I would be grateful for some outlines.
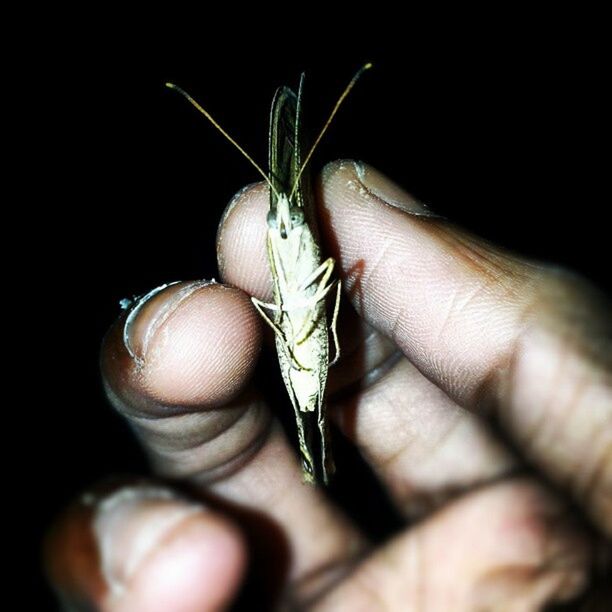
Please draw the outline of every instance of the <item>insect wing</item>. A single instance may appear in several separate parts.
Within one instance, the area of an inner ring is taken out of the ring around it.
[[[311,190],[308,172],[303,172],[299,179],[300,185],[294,190],[295,184],[300,171],[303,152],[305,148],[301,127],[301,104],[304,78],[302,73],[297,96],[289,87],[282,87],[277,90],[272,103],[270,119],[269,146],[269,173],[272,184],[277,193],[283,193],[288,195],[294,191],[293,203],[304,208],[310,213]],[[272,211],[276,209],[276,194],[272,193],[270,202]]]
[[[277,194],[288,194],[291,190],[296,172],[296,125],[297,97],[293,91],[286,86],[278,89],[274,97],[271,110],[269,141],[269,171],[270,179],[274,188],[271,192],[271,208],[275,210]]]

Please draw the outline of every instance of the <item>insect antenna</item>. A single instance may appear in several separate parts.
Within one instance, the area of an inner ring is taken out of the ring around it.
[[[338,99],[326,122],[315,140],[299,170],[289,198],[291,200],[298,188],[300,179],[312,156],[320,141],[331,123],[339,108],[354,86],[364,72],[372,67],[372,63],[367,63],[360,68],[348,84]]]
[[[269,177],[247,152],[232,138],[220,125],[196,100],[180,87],[172,83],[168,82],[164,85],[172,90],[176,91],[189,101],[197,110],[209,120],[212,124],[229,142],[235,146],[238,150],[251,164],[265,180],[274,194],[278,197],[280,197],[277,191],[274,187]]]

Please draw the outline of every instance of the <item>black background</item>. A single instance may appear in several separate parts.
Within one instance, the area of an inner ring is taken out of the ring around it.
[[[496,242],[527,255],[568,267],[609,289],[609,194],[604,178],[610,139],[607,123],[609,73],[595,15],[463,15],[463,21],[443,14],[427,25],[391,14],[374,23],[364,10],[355,21],[296,29],[293,17],[282,25],[240,17],[241,24],[208,15],[193,28],[151,27],[137,20],[124,27],[89,16],[69,16],[79,23],[47,38],[36,57],[37,72],[26,76],[33,94],[20,101],[27,114],[17,158],[27,167],[15,213],[25,213],[20,240],[24,250],[13,257],[26,265],[21,277],[27,335],[16,355],[20,383],[23,440],[19,464],[26,466],[27,489],[33,494],[34,529],[28,530],[36,550],[52,517],[77,493],[108,474],[145,471],[145,463],[126,426],[112,413],[102,394],[96,359],[102,335],[119,312],[118,301],[171,280],[216,276],[214,241],[218,220],[228,200],[245,183],[260,180],[246,161],[181,98],[162,86],[169,79],[187,89],[261,164],[266,165],[269,103],[278,84],[296,85],[301,70],[307,71],[305,102],[310,128],[319,127],[347,81],[362,62],[375,62],[344,106],[317,155],[315,167],[340,156],[361,159],[376,166],[443,215]],[[34,587],[50,609],[49,595],[33,571]]]

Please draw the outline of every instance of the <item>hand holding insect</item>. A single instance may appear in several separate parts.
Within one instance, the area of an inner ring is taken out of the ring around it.
[[[358,164],[338,163],[328,167],[319,185],[319,203],[324,209],[322,233],[339,265],[349,298],[358,315],[349,334],[340,333],[345,357],[330,376],[330,412],[360,450],[408,525],[376,549],[359,526],[313,487],[302,484],[298,459],[251,378],[261,342],[261,324],[248,295],[270,303],[272,292],[265,252],[268,194],[259,185],[239,194],[223,219],[217,247],[223,279],[237,289],[215,284],[184,284],[169,287],[144,304],[129,333],[140,367],[123,344],[124,316],[110,332],[102,352],[103,369],[112,404],[130,421],[165,484],[121,490],[95,505],[96,542],[91,540],[92,507],[79,504],[67,515],[49,545],[48,562],[53,579],[68,601],[89,600],[109,610],[142,609],[217,609],[236,595],[249,556],[257,585],[272,585],[288,605],[306,601],[310,610],[367,609],[493,609],[511,605],[532,610],[576,594],[585,585],[596,545],[603,546],[612,533],[609,477],[612,406],[609,353],[609,312],[585,283],[510,255],[438,219],[376,171]],[[494,434],[478,411],[485,393],[516,453]],[[563,497],[571,498],[597,529],[599,543],[582,529]],[[172,493],[168,477],[188,484],[201,506]],[[536,471],[517,477],[526,457]],[[551,479],[559,484],[559,498],[544,484]],[[555,431],[555,444],[548,442],[547,431]]]
[[[307,154],[303,157],[302,111],[303,73],[297,94],[288,87],[279,87],[273,101],[270,116],[269,149],[269,176],[196,100],[179,87],[171,83],[165,84],[171,89],[178,91],[232,143],[263,177],[270,189],[270,206],[267,218],[267,241],[266,248],[274,290],[274,303],[267,303],[252,297],[252,302],[264,320],[275,333],[278,358],[283,379],[295,414],[304,479],[311,483],[318,481],[327,484],[334,469],[329,440],[328,422],[324,399],[329,366],[338,361],[340,352],[336,328],[341,294],[341,282],[330,280],[335,262],[331,257],[322,262],[308,166],[313,154],[340,106],[363,72],[372,67],[368,62],[357,72],[338,99],[329,117]],[[334,286],[336,290],[331,326],[328,332],[325,299]],[[328,333],[334,340],[335,357],[330,365]]]

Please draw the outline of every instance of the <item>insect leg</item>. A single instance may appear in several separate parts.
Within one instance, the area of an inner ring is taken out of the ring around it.
[[[326,297],[333,288],[337,285],[338,281],[336,280],[329,285],[319,288],[313,296],[298,300],[294,300],[290,306],[279,308],[283,312],[293,312],[304,309],[313,308]]]
[[[329,257],[308,276],[302,283],[299,288],[299,291],[302,291],[309,287],[318,277],[322,275],[322,279],[318,286],[325,286],[333,271],[335,264],[335,260],[331,257]]]
[[[289,358],[293,363],[295,368],[301,370],[310,371],[310,368],[307,368],[298,362],[290,346],[282,329],[265,313],[264,308],[267,308],[274,311],[278,311],[281,309],[275,304],[269,304],[261,301],[254,297],[251,297],[251,301],[264,320],[273,330],[276,336],[281,342]]]
[[[321,292],[317,291],[317,295],[310,298],[302,304],[300,304],[300,308],[309,308],[313,311],[310,316],[305,319],[303,325],[294,336],[292,341],[296,344],[300,344],[306,340],[309,336],[313,327],[317,325],[318,317],[316,314],[315,308],[337,284],[338,280],[334,282],[326,287],[325,286]]]
[[[334,359],[329,364],[330,367],[336,364],[340,358],[341,350],[337,333],[337,321],[339,312],[341,295],[341,280],[338,280],[336,285],[337,287],[335,302],[330,329],[334,345]]]
[[[336,280],[329,284],[327,284],[333,271],[335,263],[334,259],[330,257],[311,274],[306,279],[299,288],[303,291],[309,286],[319,277],[320,277],[315,293],[302,304],[299,305],[304,308],[314,308],[319,302],[325,299],[328,294],[335,286],[339,287],[339,281]],[[309,335],[314,324],[316,324],[316,318],[312,316],[306,319],[303,326],[294,337],[294,342],[298,344],[302,343]],[[336,355],[335,353],[334,363],[337,361],[339,353],[339,346],[335,326],[339,304],[340,288],[338,288],[332,325],[332,334],[334,341]]]
[[[254,304],[256,303],[260,306],[276,312],[291,312],[299,309],[310,308],[320,301],[325,298],[338,281],[334,281],[328,285],[326,284],[332,274],[335,263],[334,259],[330,257],[313,272],[307,278],[300,286],[297,291],[303,292],[322,274],[321,280],[318,282],[317,289],[314,295],[305,299],[293,303],[292,306],[288,307],[271,303],[266,303],[251,297]]]
[[[274,311],[278,311],[279,307],[275,304],[269,304],[261,301],[254,297],[250,297],[253,304],[266,323],[271,327],[276,334],[282,336],[284,339],[284,335],[282,331],[270,317],[265,313],[264,308]]]

